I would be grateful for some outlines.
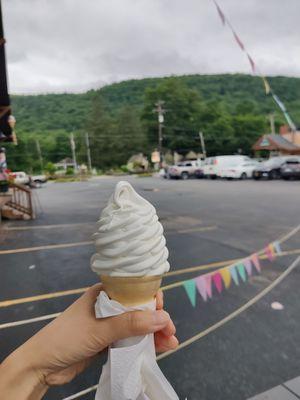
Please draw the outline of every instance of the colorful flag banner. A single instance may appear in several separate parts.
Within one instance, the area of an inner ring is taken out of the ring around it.
[[[246,274],[245,268],[243,264],[244,263],[241,263],[237,265],[237,269],[240,276],[241,277],[243,282],[246,282],[247,277]]]
[[[188,280],[183,283],[185,289],[191,303],[194,308],[196,305],[196,285],[194,279],[190,279],[192,280]]]
[[[255,253],[251,256],[251,260],[257,271],[257,272],[261,272],[261,270],[259,258],[257,254]]]
[[[244,45],[234,30],[232,28],[232,32],[237,43],[241,49],[241,50],[245,51],[245,49]]]
[[[280,244],[278,241],[274,241],[276,242],[273,242],[273,247],[275,251],[277,254],[281,254],[282,252]]]
[[[264,82],[265,92],[267,96],[271,91],[271,88],[269,83],[266,78],[262,76],[263,84]]]
[[[228,289],[230,287],[231,281],[231,275],[229,270],[228,267],[226,267],[219,270],[219,271],[221,275],[226,289]]]
[[[220,272],[215,272],[212,277],[214,283],[216,287],[218,292],[221,293],[223,289],[222,280],[222,276]]]
[[[196,285],[197,289],[199,293],[204,301],[207,301],[207,295],[208,297],[207,290],[207,285],[206,281],[205,276],[202,275],[196,278],[195,277]]]
[[[247,53],[247,56],[250,63],[253,74],[257,73],[256,72],[256,67],[254,62],[250,55]]]
[[[247,258],[248,259],[245,259],[243,263],[247,272],[248,276],[251,276],[252,274],[252,264],[251,259]]]
[[[264,250],[264,252],[269,260],[269,261],[273,262],[275,258],[275,254],[272,247],[272,244],[269,244]]]
[[[207,274],[205,275],[206,285],[206,290],[209,298],[213,297],[212,296],[212,279],[211,274]]]
[[[234,267],[236,266],[231,266],[230,268],[230,272],[232,279],[235,283],[237,285],[239,285],[239,282],[236,268]]]
[[[215,0],[213,0],[217,9],[217,11],[219,15],[223,25],[225,25],[226,21],[225,15],[224,14],[219,6]]]

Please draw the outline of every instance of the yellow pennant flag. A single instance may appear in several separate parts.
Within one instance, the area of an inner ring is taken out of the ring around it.
[[[271,89],[269,84],[266,78],[264,77],[262,77],[264,83],[266,95],[268,95],[270,93]]]
[[[231,275],[230,271],[228,267],[226,267],[219,270],[219,271],[222,277],[224,284],[226,288],[230,288],[229,287],[231,283]]]

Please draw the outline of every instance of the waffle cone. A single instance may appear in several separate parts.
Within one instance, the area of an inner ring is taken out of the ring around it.
[[[135,306],[141,304],[147,303],[153,300],[161,284],[162,276],[131,277],[115,277],[104,275],[100,275],[100,279],[103,285],[105,291],[110,298],[117,301],[125,306]]]

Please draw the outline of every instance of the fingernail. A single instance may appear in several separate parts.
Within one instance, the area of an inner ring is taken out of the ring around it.
[[[163,326],[170,320],[170,316],[169,315],[166,311],[162,310],[157,310],[159,311],[154,311],[153,314],[154,325],[159,326]]]

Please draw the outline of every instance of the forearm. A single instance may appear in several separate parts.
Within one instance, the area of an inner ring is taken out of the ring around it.
[[[36,370],[31,367],[29,361],[21,349],[19,349],[6,358],[0,366],[0,388],[1,398],[8,400],[41,400],[49,387],[43,383],[41,378]]]

